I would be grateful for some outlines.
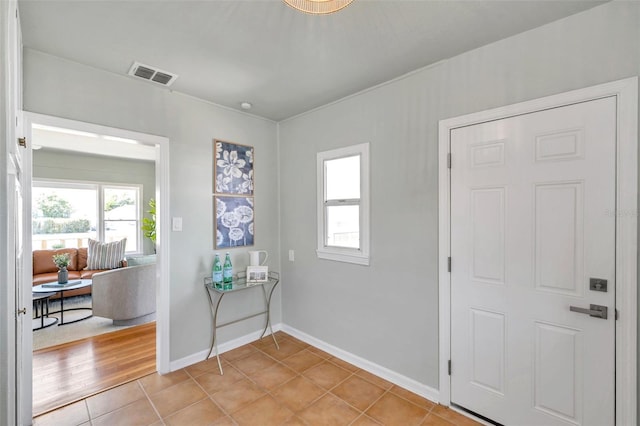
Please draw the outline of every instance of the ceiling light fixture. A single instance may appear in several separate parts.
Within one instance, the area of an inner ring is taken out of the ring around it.
[[[34,124],[31,126],[35,129],[48,131],[73,135],[88,137],[93,138],[97,138],[98,134],[81,131],[45,125],[38,124]]]
[[[320,15],[328,14],[336,12],[348,6],[353,0],[283,0],[287,5],[295,9],[309,14]]]
[[[120,142],[131,144],[138,144],[138,141],[131,139],[119,137],[102,135],[104,136],[101,137],[106,140]]]

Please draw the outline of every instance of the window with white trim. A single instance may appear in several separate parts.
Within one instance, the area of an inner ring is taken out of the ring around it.
[[[317,153],[317,189],[318,221],[317,254],[319,258],[365,265],[369,265],[369,144],[367,143]]]
[[[87,247],[89,238],[106,242],[117,241],[127,237],[126,252],[130,254],[142,252],[140,223],[142,214],[140,201],[142,188],[140,185],[120,185],[62,181],[34,181],[32,191],[32,226],[33,249],[72,248]]]

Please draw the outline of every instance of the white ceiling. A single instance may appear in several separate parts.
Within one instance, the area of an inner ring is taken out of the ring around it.
[[[278,121],[320,106],[414,70],[486,44],[533,28],[598,5],[604,1],[580,0],[467,0],[357,0],[338,13],[326,16],[309,16],[291,9],[280,0],[129,0],[115,1],[85,0],[19,0],[24,46],[125,76],[134,60],[180,75],[170,89],[236,109],[243,100],[253,103],[251,113]]]

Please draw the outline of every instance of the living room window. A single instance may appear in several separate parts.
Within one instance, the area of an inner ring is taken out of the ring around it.
[[[102,186],[102,196],[103,216],[101,222],[105,242],[116,241],[126,237],[127,239],[126,252],[138,252],[140,246],[139,242],[140,228],[140,188],[128,186]]]
[[[360,144],[334,150],[317,153],[317,174],[318,236],[317,254],[319,258],[365,265],[369,265],[369,144]]]
[[[140,224],[141,218],[141,185],[118,185],[95,183],[52,181],[34,181],[32,192],[32,219],[33,249],[43,249],[87,247],[89,238],[106,242],[116,241],[127,237],[126,253],[142,252]]]

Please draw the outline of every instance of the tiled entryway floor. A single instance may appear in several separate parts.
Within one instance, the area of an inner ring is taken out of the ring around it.
[[[34,424],[40,426],[91,425],[95,426],[172,425],[196,426],[203,425],[400,425],[478,425],[474,421],[405,390],[286,334],[277,332],[280,350],[276,349],[270,337],[241,347],[222,355],[224,375],[220,375],[215,357],[163,376],[153,374],[117,387],[36,418]]]

